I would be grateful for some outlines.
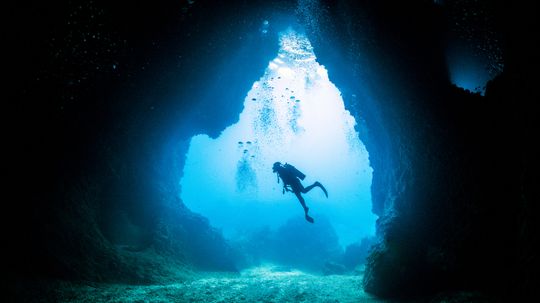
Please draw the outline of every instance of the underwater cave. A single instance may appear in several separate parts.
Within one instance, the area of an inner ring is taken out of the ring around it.
[[[73,1],[63,4],[34,4],[14,10],[18,66],[11,80],[17,97],[12,117],[18,119],[13,144],[18,165],[11,173],[20,203],[14,203],[8,237],[7,302],[261,302],[499,302],[527,300],[534,294],[537,265],[536,189],[534,179],[537,110],[532,105],[538,97],[531,75],[536,48],[530,38],[537,18],[535,9],[502,1],[324,1],[320,0],[230,1],[191,0],[161,3],[139,2],[129,4]],[[295,187],[273,172],[274,162],[291,163],[305,175],[300,182],[313,190],[303,193],[312,223],[293,192]]]
[[[329,81],[327,70],[317,62],[311,45],[306,36],[289,29],[279,34],[280,48],[261,78],[254,83],[244,100],[244,106],[238,122],[227,127],[215,140],[203,134],[195,136],[191,139],[181,182],[181,199],[189,209],[208,218],[213,226],[222,229],[225,236],[269,226],[275,228],[283,224],[295,214],[303,214],[293,195],[282,195],[282,186],[276,182],[276,176],[272,171],[272,164],[277,161],[290,162],[309,175],[303,182],[313,183],[317,177],[331,192],[330,199],[325,198],[322,191],[314,191],[305,197],[313,207],[310,212],[316,216],[324,216],[332,223],[342,244],[346,246],[374,235],[375,217],[371,211],[371,170],[368,152],[358,137],[355,120],[345,108],[339,90]]]

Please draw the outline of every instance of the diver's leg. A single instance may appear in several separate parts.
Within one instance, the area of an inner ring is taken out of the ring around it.
[[[294,192],[298,199],[304,209],[305,213],[305,218],[308,222],[313,223],[314,223],[314,219],[308,215],[309,208],[306,206],[304,198],[301,195],[300,191],[296,191]]]
[[[316,186],[318,185],[315,183],[307,187],[302,189],[302,193],[306,193],[308,192]]]
[[[304,198],[302,197],[299,191],[295,191],[294,193],[298,199],[303,208],[304,208],[305,214],[307,214],[309,209],[306,205],[305,202]]]
[[[328,197],[328,195],[327,191],[323,185],[319,182],[317,181],[311,185],[307,187],[302,189],[302,193],[306,193],[308,192],[315,187],[320,187],[323,191],[326,197]]]

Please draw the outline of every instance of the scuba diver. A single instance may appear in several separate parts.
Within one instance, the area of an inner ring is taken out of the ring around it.
[[[308,215],[309,208],[306,206],[305,201],[301,194],[302,193],[307,193],[316,186],[321,188],[326,196],[328,197],[327,191],[321,183],[317,181],[308,187],[304,187],[299,180],[304,180],[305,175],[293,166],[286,163],[283,165],[279,162],[275,162],[272,168],[274,173],[277,173],[278,179],[278,185],[280,177],[283,182],[283,195],[287,191],[293,192],[296,196],[304,209],[305,213],[305,217],[308,222],[312,223],[314,222],[313,218]]]

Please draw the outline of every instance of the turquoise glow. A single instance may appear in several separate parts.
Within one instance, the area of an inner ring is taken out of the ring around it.
[[[364,145],[359,139],[355,120],[345,108],[341,93],[329,79],[326,68],[318,63],[309,40],[303,35],[291,30],[280,33],[280,49],[276,58],[270,62],[262,77],[254,83],[244,100],[244,108],[235,124],[228,126],[215,140],[203,134],[192,137],[187,155],[181,185],[182,189],[181,198],[190,209],[207,217],[213,225],[223,230],[226,236],[233,236],[254,228],[265,226],[277,227],[293,216],[303,216],[303,211],[295,196],[291,193],[282,194],[282,185],[277,183],[276,175],[272,173],[272,164],[276,161],[291,163],[307,175],[304,186],[319,180],[329,190],[328,200],[318,188],[304,195],[311,215],[316,219],[325,215],[335,228],[343,246],[374,234],[376,217],[371,211],[371,193],[372,169],[369,163],[369,156]]]

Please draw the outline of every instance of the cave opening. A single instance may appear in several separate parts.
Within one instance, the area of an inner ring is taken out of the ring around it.
[[[182,200],[189,209],[204,216],[228,238],[234,241],[256,235],[275,233],[288,228],[287,234],[297,234],[299,242],[306,240],[302,233],[318,233],[318,242],[335,244],[336,250],[342,250],[349,245],[374,237],[376,216],[372,211],[371,191],[372,175],[368,152],[359,137],[359,126],[350,112],[346,109],[340,90],[330,81],[326,68],[318,63],[313,49],[306,35],[289,27],[279,34],[279,50],[277,56],[269,62],[261,78],[252,85],[244,100],[243,109],[237,122],[227,127],[215,139],[203,133],[191,137],[180,182]],[[283,193],[281,187],[272,171],[272,164],[277,161],[291,163],[307,175],[302,183],[306,186],[318,180],[329,190],[328,199],[318,188],[304,195],[311,214],[315,219],[314,227],[304,220],[302,208],[292,193]]]

